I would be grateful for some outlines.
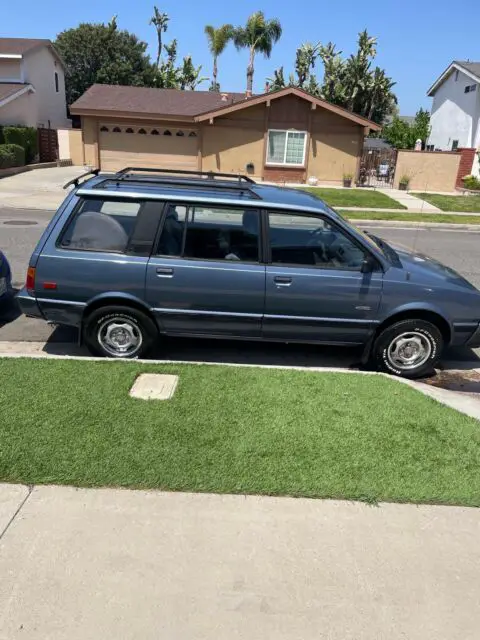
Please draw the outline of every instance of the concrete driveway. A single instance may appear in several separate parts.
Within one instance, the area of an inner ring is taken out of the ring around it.
[[[26,209],[56,210],[66,196],[66,191],[63,190],[63,185],[72,179],[85,172],[85,167],[72,166],[68,167],[58,167],[34,170],[0,179],[0,199],[2,206],[7,207]]]

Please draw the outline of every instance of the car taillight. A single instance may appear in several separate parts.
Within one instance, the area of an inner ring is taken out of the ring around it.
[[[26,286],[27,291],[30,295],[34,295],[35,285],[35,279],[36,269],[33,267],[29,267],[27,271]]]

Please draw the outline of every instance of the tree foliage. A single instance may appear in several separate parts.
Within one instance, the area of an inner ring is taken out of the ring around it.
[[[142,86],[152,86],[154,74],[150,59],[146,52],[147,45],[128,31],[118,29],[115,16],[108,25],[83,23],[77,27],[61,32],[55,42],[55,46],[65,63],[66,69],[65,79],[67,103],[69,105],[79,98],[94,83]]]
[[[337,51],[334,43],[330,42],[325,45],[307,43],[303,44],[297,49],[295,63],[295,75],[290,75],[288,83],[285,83],[283,68],[276,71],[271,79],[272,90],[277,90],[283,86],[297,86],[315,95],[379,123],[383,122],[387,116],[394,112],[397,99],[392,90],[395,84],[386,74],[384,70],[377,66],[372,70],[372,60],[376,57],[377,39],[372,37],[365,30],[358,35],[357,52],[345,59],[342,55],[342,51]],[[323,62],[324,75],[321,84],[313,71],[319,59]]]
[[[254,65],[256,53],[262,53],[266,58],[270,57],[274,44],[280,39],[282,32],[282,28],[279,20],[275,18],[266,21],[263,11],[259,11],[254,13],[249,17],[245,26],[235,28],[233,34],[233,40],[237,49],[248,49],[249,53],[249,62],[247,68],[247,92],[252,92],[253,86]]]
[[[154,6],[154,13],[150,20],[149,24],[155,26],[157,33],[157,47],[156,68],[159,68],[162,51],[162,34],[166,32],[168,27],[169,18],[168,14],[160,12],[156,6]]]
[[[230,24],[225,24],[217,28],[210,25],[206,25],[204,30],[207,37],[210,52],[213,58],[213,76],[210,88],[210,91],[220,91],[220,86],[217,79],[218,73],[218,57],[222,54],[233,35],[233,26]]]
[[[403,120],[396,115],[391,122],[383,127],[382,136],[389,144],[399,149],[413,149],[417,140],[421,139],[423,148],[430,133],[430,113],[422,108],[417,111],[414,121],[411,124]]]

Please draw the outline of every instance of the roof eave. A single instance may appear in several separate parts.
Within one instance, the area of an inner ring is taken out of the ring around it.
[[[30,84],[26,85],[19,85],[19,90],[3,99],[4,100],[0,99],[0,108],[13,101],[17,99],[23,95],[27,93],[35,93],[35,88]]]
[[[98,117],[104,117],[128,119],[162,120],[191,123],[195,121],[193,116],[181,116],[164,114],[157,112],[150,112],[122,111],[114,109],[99,109],[85,108],[81,106],[76,107],[74,102],[70,108],[71,115]]]

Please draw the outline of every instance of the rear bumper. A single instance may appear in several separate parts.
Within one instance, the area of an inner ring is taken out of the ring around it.
[[[36,299],[27,292],[26,288],[23,288],[16,296],[17,301],[23,314],[30,317],[46,320],[38,304]]]

